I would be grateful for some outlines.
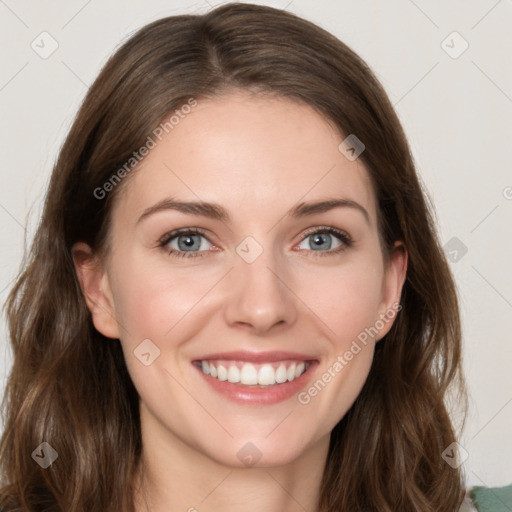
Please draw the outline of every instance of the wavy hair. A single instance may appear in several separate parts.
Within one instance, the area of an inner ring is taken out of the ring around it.
[[[368,379],[352,407],[333,429],[321,488],[320,511],[452,512],[458,509],[465,491],[461,471],[445,463],[441,452],[457,438],[445,400],[451,396],[466,398],[461,366],[461,331],[456,286],[437,235],[432,207],[420,182],[404,132],[385,91],[366,63],[342,42],[318,26],[288,12],[264,6],[231,3],[204,14],[166,17],[143,27],[122,44],[109,59],[87,93],[54,166],[37,232],[6,304],[13,363],[3,401],[4,430],[0,443],[1,505],[12,511],[49,511],[82,512],[133,511],[134,476],[140,464],[142,447],[138,395],[127,371],[119,341],[106,338],[95,329],[73,266],[71,247],[79,240],[87,243],[99,254],[108,250],[111,204],[129,177],[100,200],[96,193],[147,139],[164,118],[192,98],[214,98],[234,89],[277,95],[310,105],[343,134],[356,134],[367,147],[360,157],[371,177],[378,204],[379,232],[387,252],[398,239],[408,248],[408,270],[401,297],[401,311],[389,333],[378,343]],[[44,470],[30,456],[44,440],[58,451],[58,460]]]

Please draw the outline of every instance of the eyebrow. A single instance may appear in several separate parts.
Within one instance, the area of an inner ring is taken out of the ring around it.
[[[158,212],[169,210],[174,210],[182,213],[202,216],[224,222],[230,222],[230,216],[226,209],[215,203],[200,201],[180,201],[173,198],[166,198],[147,208],[146,208],[137,221],[137,224],[148,217]],[[367,210],[360,204],[352,200],[335,198],[309,203],[302,202],[290,209],[286,216],[290,218],[300,218],[329,211],[335,208],[344,207],[352,208],[362,213],[366,221],[370,226],[370,217]]]

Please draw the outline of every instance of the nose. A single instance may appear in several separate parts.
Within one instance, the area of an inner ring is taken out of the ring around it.
[[[276,259],[271,256],[271,251],[264,251],[254,262],[248,263],[241,258],[235,259],[235,264],[233,269],[229,274],[230,279],[227,285],[230,289],[229,298],[225,310],[225,321],[232,326],[244,327],[256,334],[263,334],[278,326],[291,325],[297,320],[297,300],[287,280],[283,265],[277,266]]]

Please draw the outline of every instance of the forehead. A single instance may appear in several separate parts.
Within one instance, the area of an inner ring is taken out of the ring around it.
[[[289,208],[298,202],[338,197],[356,201],[366,207],[375,225],[375,202],[368,173],[360,159],[349,161],[338,148],[344,137],[329,121],[308,105],[280,97],[255,97],[243,92],[233,92],[214,99],[202,100],[187,114],[182,114],[179,119],[156,143],[131,176],[118,205],[128,217],[169,196],[186,200],[220,202],[235,216],[269,216],[269,221],[283,209]]]

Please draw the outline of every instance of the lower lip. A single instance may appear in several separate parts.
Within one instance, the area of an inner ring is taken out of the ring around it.
[[[227,381],[221,381],[204,373],[201,368],[193,364],[205,380],[215,391],[233,401],[241,404],[258,405],[272,405],[286,400],[299,393],[305,387],[318,363],[317,361],[312,361],[307,371],[293,381],[266,387],[250,387],[239,384],[234,384]]]

